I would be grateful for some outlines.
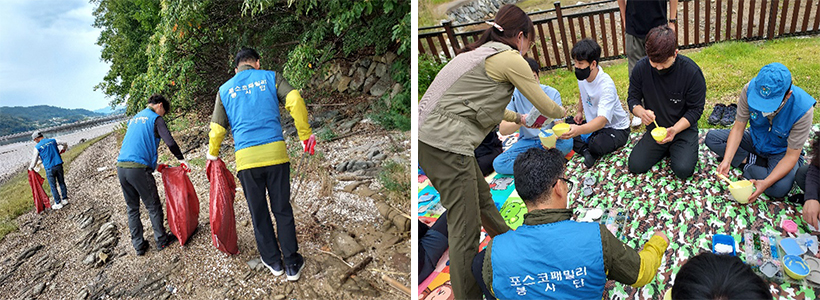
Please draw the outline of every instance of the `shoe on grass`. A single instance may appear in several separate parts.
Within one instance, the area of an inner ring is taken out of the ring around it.
[[[710,116],[709,116],[707,120],[708,124],[715,125],[716,125],[721,121],[724,116],[724,113],[727,107],[723,104],[716,104],[714,107],[712,112]]]
[[[729,104],[731,105],[726,106],[722,117],[720,120],[720,124],[724,126],[728,126],[734,123],[736,115],[737,108],[737,104]]]
[[[303,257],[299,256],[297,262],[292,264],[289,264],[285,266],[285,271],[287,275],[287,280],[290,281],[297,281],[300,277],[301,272],[304,268],[305,267],[305,263]]]
[[[269,265],[262,260],[260,256],[260,260],[261,260],[263,265],[267,267],[272,273],[275,276],[281,276],[285,272],[283,268],[283,264],[281,260],[281,259],[276,260],[275,262],[270,265]]]

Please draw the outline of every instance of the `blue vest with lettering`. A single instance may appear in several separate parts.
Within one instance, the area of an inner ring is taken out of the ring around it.
[[[261,145],[283,140],[283,133],[280,125],[279,104],[275,84],[275,71],[248,69],[238,73],[219,88],[219,94],[227,115],[233,137],[236,151],[249,147]]]
[[[599,223],[582,223],[569,220],[559,222],[537,225],[523,225],[514,230],[495,237],[492,242],[491,258],[493,275],[493,291],[498,299],[601,299],[606,281],[606,274],[604,264]]]
[[[54,167],[63,163],[59,152],[57,143],[55,139],[44,139],[39,142],[35,146],[46,170],[50,170]]]
[[[782,108],[774,117],[771,121],[759,111],[749,108],[750,112],[750,132],[754,146],[758,153],[766,155],[773,155],[782,153],[787,150],[789,133],[794,125],[816,102],[814,98],[797,86],[792,86],[792,95],[786,102]]]
[[[155,134],[155,122],[160,116],[148,107],[137,114],[129,120],[127,129],[117,161],[120,162],[134,162],[145,165],[156,170],[158,156],[157,151],[160,139]]]

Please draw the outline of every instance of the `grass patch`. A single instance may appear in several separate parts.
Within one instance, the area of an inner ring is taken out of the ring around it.
[[[330,128],[333,124],[328,125],[330,126],[323,126],[318,131],[317,129],[316,136],[319,142],[323,142],[332,140],[333,138],[337,137],[337,135],[335,131]]]
[[[33,209],[34,205],[28,181],[27,170],[17,174],[12,178],[0,187],[0,241],[9,233],[18,229],[18,225],[16,221],[17,217]],[[64,172],[67,174],[71,167],[71,162],[89,146],[106,137],[111,133],[96,138],[74,146],[61,155],[64,163]],[[43,186],[50,198],[51,192],[46,181]],[[45,178],[45,170],[41,168],[40,175]]]
[[[702,68],[707,86],[706,105],[702,116],[698,123],[700,128],[716,128],[706,122],[715,104],[720,103],[726,104],[736,103],[743,86],[754,77],[764,65],[774,62],[781,62],[790,69],[795,84],[816,98],[820,97],[820,60],[820,37],[805,38],[787,38],[763,42],[726,42],[713,45],[709,47],[690,51],[684,54],[695,61]],[[579,93],[574,73],[565,69],[559,69],[541,73],[541,82],[555,88],[561,92],[563,106],[568,108],[570,115],[574,115]],[[625,108],[628,89],[627,61],[623,60],[612,64],[604,63],[604,71],[612,77]],[[820,123],[820,110],[815,109],[813,123]]]
[[[410,176],[409,171],[406,166],[392,160],[385,161],[384,165],[378,176],[379,181],[382,185],[382,192],[390,202],[397,203],[401,203],[410,197]]]

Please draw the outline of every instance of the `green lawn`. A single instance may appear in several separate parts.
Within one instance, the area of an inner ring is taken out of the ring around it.
[[[714,128],[705,122],[716,103],[735,103],[742,87],[755,76],[761,67],[772,62],[781,62],[791,70],[794,83],[816,98],[820,100],[820,37],[803,38],[788,38],[764,42],[728,42],[716,44],[706,48],[683,51],[681,53],[693,59],[703,70],[707,86],[706,106],[699,122],[699,128]],[[563,105],[571,111],[570,115],[574,115],[579,93],[574,73],[565,69],[546,71],[541,73],[541,82],[555,88],[561,93]],[[603,62],[604,71],[610,75],[614,81],[625,108],[628,87],[627,64],[625,59],[612,62]],[[820,109],[815,109],[813,123],[820,123]]]
[[[28,183],[27,170],[19,173],[0,187],[0,241],[9,233],[18,229],[18,225],[16,221],[17,217],[34,209],[32,194]],[[70,163],[89,146],[107,136],[107,134],[74,146],[61,155],[64,162],[64,171],[66,174],[71,167]],[[51,192],[46,180],[43,185],[47,194],[51,197]],[[41,168],[40,175],[45,178],[45,171]]]

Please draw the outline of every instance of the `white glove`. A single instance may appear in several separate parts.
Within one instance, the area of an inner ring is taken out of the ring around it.
[[[180,160],[179,161],[180,165],[190,166],[186,160],[184,159]]]
[[[208,160],[212,160],[213,161],[218,160],[218,156],[214,156],[209,154],[208,152],[206,155],[206,157]]]

